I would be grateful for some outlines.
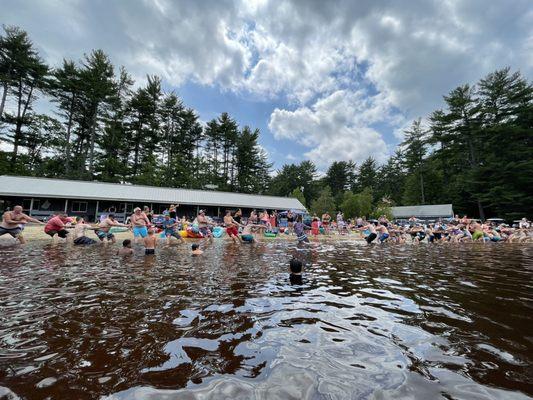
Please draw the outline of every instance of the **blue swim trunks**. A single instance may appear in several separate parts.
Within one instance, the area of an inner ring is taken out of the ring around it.
[[[147,237],[148,233],[147,227],[145,226],[135,226],[134,228],[133,226],[133,231],[134,237],[139,237],[139,236],[143,238]]]
[[[253,235],[247,234],[243,234],[245,235],[241,235],[242,240],[245,242],[251,243],[255,240],[254,239]]]
[[[112,240],[114,237],[115,236],[111,233],[100,230],[96,230],[95,233],[101,241],[102,241],[107,238],[108,240]]]
[[[385,233],[381,234],[381,235],[379,239],[382,244],[389,236],[389,234]]]

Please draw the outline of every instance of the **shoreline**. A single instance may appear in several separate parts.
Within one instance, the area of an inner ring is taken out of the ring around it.
[[[47,240],[52,241],[53,239],[48,235],[44,233],[44,225],[31,224],[27,224],[22,234],[27,242]],[[308,234],[309,242],[347,241],[358,241],[365,242],[364,238],[361,237],[360,234],[347,234],[345,235],[334,234],[330,235],[321,235],[317,237]],[[263,235],[257,235],[256,238],[260,241],[292,241],[296,242],[296,236],[283,234],[279,234],[274,237],[267,237]],[[133,239],[133,232],[129,230],[127,231],[114,233],[117,243],[117,244],[126,239]],[[9,234],[7,234],[0,237],[0,243],[7,242],[16,242]],[[221,240],[231,240],[225,232],[222,238],[213,238],[214,241]],[[204,238],[185,238],[185,240],[191,240],[191,244],[199,240],[204,240]],[[98,240],[95,234],[90,231],[87,236],[93,239]],[[66,241],[63,239],[59,239],[58,243]],[[161,242],[166,239],[160,238]],[[172,243],[177,240],[172,239]]]

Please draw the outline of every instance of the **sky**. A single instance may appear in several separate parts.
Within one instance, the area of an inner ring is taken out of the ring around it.
[[[146,74],[162,76],[166,91],[175,91],[187,106],[195,109],[202,121],[208,121],[226,111],[242,126],[247,125],[261,130],[260,142],[277,169],[284,164],[311,159],[323,173],[334,160],[352,160],[358,163],[371,156],[381,163],[394,151],[405,130],[413,121],[443,106],[443,96],[458,85],[475,82],[494,70],[508,66],[533,79],[533,2],[529,0],[411,0],[407,1],[353,0],[244,0],[240,1],[208,0],[39,0],[0,0],[0,24],[19,26],[28,32],[44,59],[52,66],[59,66],[63,58],[78,60],[93,49],[103,49],[117,67],[123,64],[140,86],[146,82]]]

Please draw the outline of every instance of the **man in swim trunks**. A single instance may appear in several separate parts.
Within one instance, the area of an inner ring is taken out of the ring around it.
[[[55,239],[55,235],[61,238],[66,239],[69,232],[66,230],[73,227],[65,225],[70,222],[66,214],[60,214],[55,216],[48,220],[44,228],[44,232],[50,236]]]
[[[241,239],[243,243],[252,243],[256,242],[254,231],[256,228],[258,226],[251,223],[248,223],[243,229],[241,235]]]
[[[18,240],[21,244],[25,244],[25,240],[22,234],[22,227],[29,222],[32,222],[40,224],[44,224],[44,223],[23,213],[23,209],[22,206],[15,206],[13,211],[6,211],[3,215],[2,221],[0,224],[0,236],[7,234]]]
[[[96,241],[86,236],[86,230],[95,230],[98,228],[95,228],[90,225],[85,223],[84,219],[81,217],[76,217],[76,224],[74,228],[74,233],[75,237],[74,242],[73,240],[74,245],[88,245],[96,243]]]
[[[227,210],[224,219],[224,223],[226,228],[226,232],[231,239],[238,244],[239,240],[238,231],[238,227],[242,225],[237,222],[232,216],[230,210]]]
[[[167,244],[170,244],[170,238],[173,237],[177,239],[181,242],[184,243],[185,241],[181,236],[176,230],[176,228],[178,224],[174,218],[173,218],[168,214],[166,214],[164,219],[161,223],[162,228],[163,226],[165,236],[167,240]]]
[[[213,236],[211,230],[210,230],[208,221],[204,210],[200,210],[198,216],[197,215],[197,220],[199,231],[203,236],[204,237],[209,238],[211,242],[213,240]]]
[[[295,224],[294,225],[294,231],[297,237],[298,243],[298,244],[303,243],[309,243],[309,240],[307,236],[306,231],[307,229],[307,231],[312,229],[312,227],[304,224],[303,219],[301,215],[299,215]]]
[[[378,223],[377,231],[380,233],[379,238],[380,243],[384,243],[389,237],[389,232],[386,226]]]
[[[137,243],[143,239],[148,236],[148,228],[151,224],[147,216],[143,213],[139,207],[136,207],[133,214],[130,216],[130,221],[133,227],[134,241]]]
[[[102,243],[106,239],[114,244],[116,240],[115,236],[109,231],[113,227],[128,227],[130,225],[122,224],[115,220],[113,214],[109,214],[104,220],[100,222],[99,226],[95,229],[95,233]]]
[[[377,233],[375,225],[373,223],[369,223],[369,224],[363,226],[359,228],[358,229],[358,230],[365,231],[365,230],[370,231],[368,235],[365,239],[368,245],[370,245],[377,237]]]

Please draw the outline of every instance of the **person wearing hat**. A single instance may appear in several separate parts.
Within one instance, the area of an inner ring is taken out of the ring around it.
[[[210,238],[211,241],[213,237],[211,231],[209,228],[209,224],[204,210],[200,210],[197,217],[197,221],[199,230],[203,237]]]

